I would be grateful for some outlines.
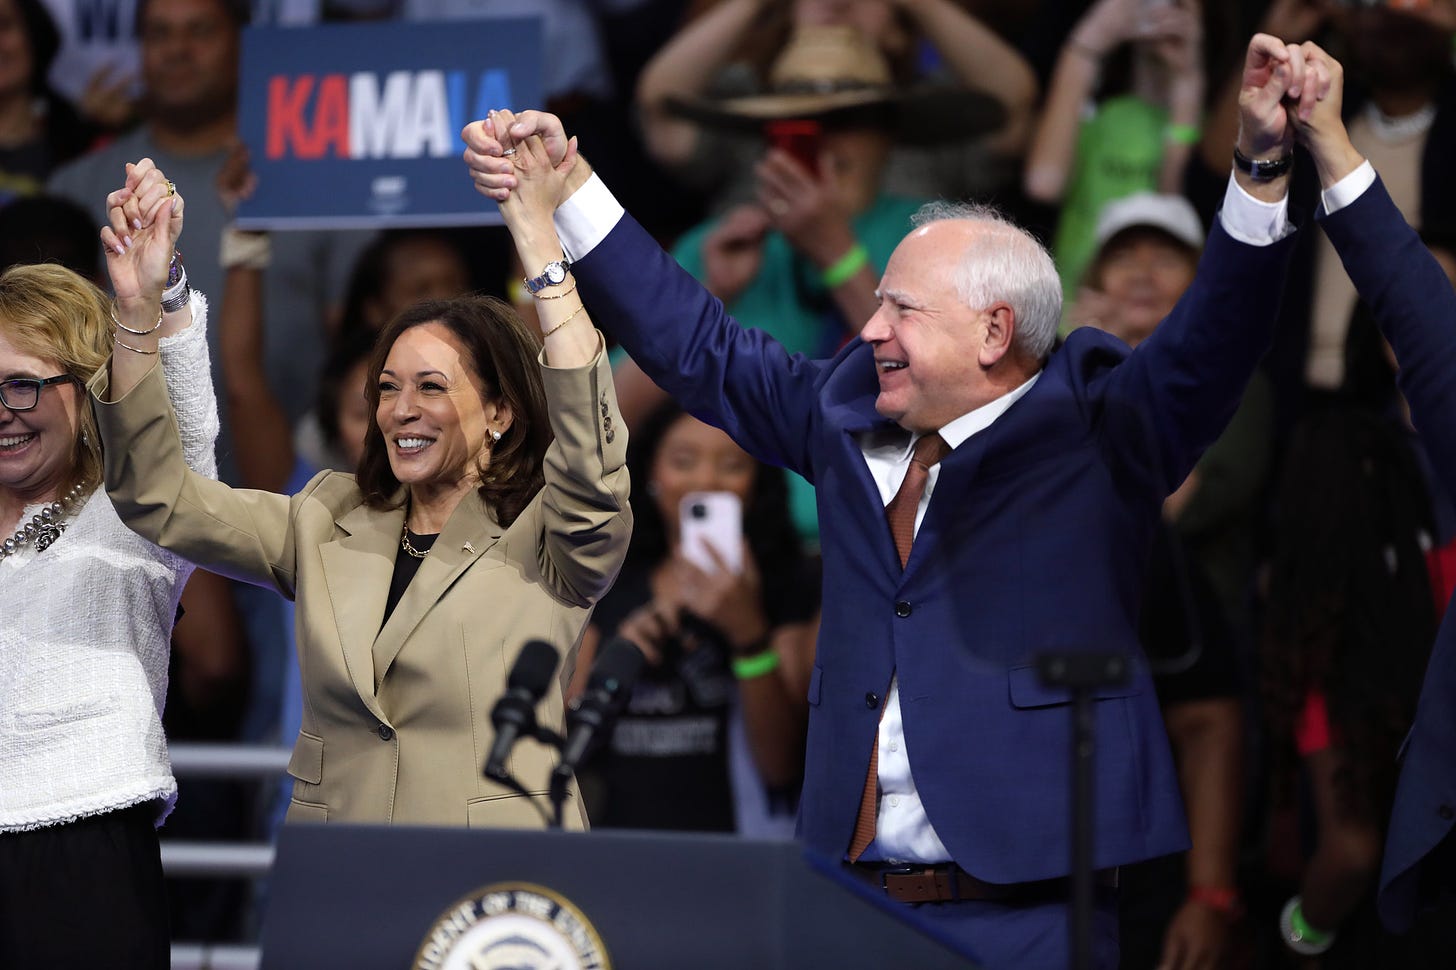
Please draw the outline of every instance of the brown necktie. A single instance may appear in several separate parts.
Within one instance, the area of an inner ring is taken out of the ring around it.
[[[916,514],[927,483],[930,467],[941,461],[952,449],[937,432],[923,436],[916,442],[905,478],[896,494],[884,510],[903,569],[908,562],[915,531]],[[878,736],[877,731],[848,856],[851,863],[858,860],[875,836],[877,809]]]

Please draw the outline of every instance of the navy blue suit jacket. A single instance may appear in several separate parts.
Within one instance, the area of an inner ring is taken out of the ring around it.
[[[1135,352],[1103,333],[1079,329],[1048,360],[1039,382],[988,429],[967,440],[946,458],[908,563],[903,571],[855,433],[889,425],[874,409],[878,386],[871,345],[855,339],[830,361],[791,355],[760,331],[743,329],[628,216],[573,267],[595,321],[619,338],[643,370],[696,415],[722,428],[758,459],[792,468],[816,484],[824,564],[823,620],[808,700],[811,710],[799,833],[813,848],[839,859],[849,844],[884,693],[897,673],[907,750],[925,811],[956,862],[985,880],[1011,882],[1058,876],[1070,871],[1070,718],[1066,694],[1041,687],[1031,662],[1041,652],[1117,649],[1139,656],[1137,623],[1146,549],[1163,500],[1226,425],[1269,338],[1290,243],[1246,247],[1214,228],[1196,281],[1169,319]],[[1148,674],[1141,663],[1129,686],[1104,692],[1097,707],[1096,866],[1113,866],[1186,848],[1186,827],[1163,722]]]
[[[1400,364],[1399,382],[1442,488],[1456,495],[1456,295],[1450,282],[1378,181],[1359,200],[1320,221],[1363,300],[1371,307]],[[1422,899],[1423,884],[1456,878],[1449,861],[1434,852],[1451,830],[1456,812],[1456,622],[1448,611],[1440,627],[1428,665],[1413,727],[1407,740],[1382,865],[1378,903],[1381,917],[1393,930],[1408,930]],[[1422,880],[1423,870],[1433,870],[1434,880]]]

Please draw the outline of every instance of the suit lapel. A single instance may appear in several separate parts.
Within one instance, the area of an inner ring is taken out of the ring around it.
[[[347,668],[357,693],[375,715],[385,720],[377,704],[371,646],[379,634],[405,514],[404,507],[388,510],[376,510],[361,504],[337,519],[336,524],[348,534],[344,538],[323,544],[320,548],[323,570]]]
[[[428,611],[444,594],[461,573],[475,562],[498,541],[503,532],[487,509],[476,490],[472,490],[459,504],[429,552],[420,563],[418,571],[406,589],[392,614],[373,640],[371,669],[373,674],[372,690],[377,692],[404,643]],[[396,547],[403,522],[402,511],[393,536]]]

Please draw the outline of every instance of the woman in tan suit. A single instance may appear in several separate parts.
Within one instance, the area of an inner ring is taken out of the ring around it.
[[[212,571],[282,591],[296,599],[296,635],[304,692],[302,727],[288,770],[296,781],[287,820],[524,827],[544,824],[534,804],[482,777],[493,731],[489,716],[524,641],[544,638],[568,654],[561,680],[569,678],[578,641],[594,604],[615,579],[630,535],[625,438],[601,338],[582,307],[559,247],[546,258],[522,246],[522,261],[540,276],[526,282],[537,297],[542,336],[534,336],[507,305],[484,296],[422,303],[400,314],[381,334],[369,365],[371,423],[357,476],[323,471],[295,496],[234,489],[191,472],[185,466],[151,337],[136,337],[141,353],[117,353],[91,383],[106,457],[106,486],[124,522],[142,535]],[[507,768],[528,788],[544,792],[554,757],[549,750],[529,739],[518,744]],[[154,227],[133,228],[152,203],[144,198],[114,210],[106,245],[155,246]],[[142,332],[156,316],[158,293],[119,306],[123,325]],[[564,705],[558,683],[541,702],[542,723],[560,728]],[[565,816],[567,827],[583,828],[586,818],[573,791]]]

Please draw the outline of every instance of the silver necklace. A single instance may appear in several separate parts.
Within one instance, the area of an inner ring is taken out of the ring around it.
[[[0,560],[16,554],[32,543],[38,553],[44,551],[60,537],[67,527],[69,514],[90,489],[83,481],[75,485],[59,500],[45,506],[11,537],[0,544]]]

